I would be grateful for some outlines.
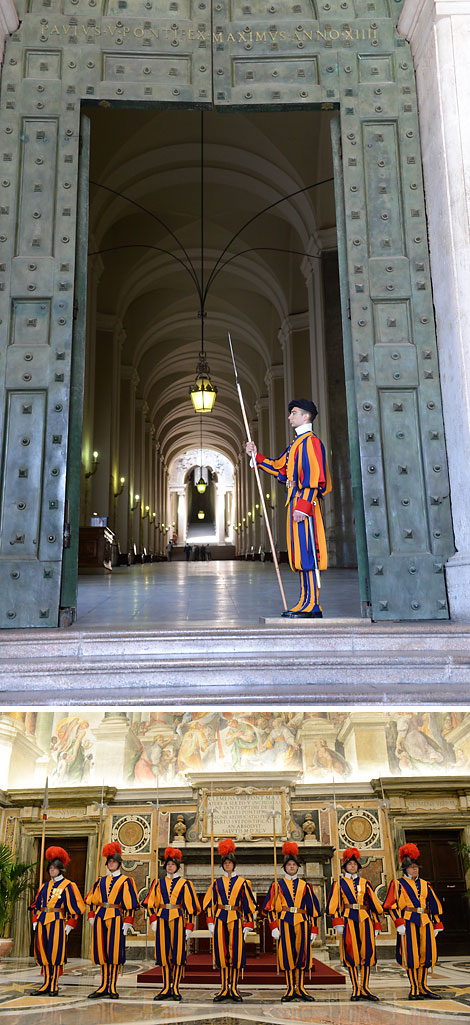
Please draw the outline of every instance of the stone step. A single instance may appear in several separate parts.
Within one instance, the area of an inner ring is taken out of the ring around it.
[[[96,704],[118,701],[133,704],[148,703],[189,705],[220,702],[267,703],[280,700],[304,704],[309,702],[332,704],[423,701],[434,704],[468,700],[470,676],[470,625],[446,623],[372,624],[368,620],[352,619],[288,621],[276,618],[252,627],[227,626],[214,628],[192,622],[187,630],[85,630],[74,627],[65,632],[25,630],[4,632],[0,649],[1,704],[63,701],[65,690],[68,701]],[[344,683],[352,689],[345,693]]]

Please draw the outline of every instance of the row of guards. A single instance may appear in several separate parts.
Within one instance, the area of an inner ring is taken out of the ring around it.
[[[156,875],[144,900],[140,901],[133,878],[122,872],[122,849],[116,841],[102,847],[106,864],[84,901],[76,884],[64,877],[70,858],[62,847],[49,847],[45,853],[50,881],[42,883],[44,844],[41,853],[41,876],[38,892],[32,904],[36,962],[42,967],[43,984],[32,993],[36,996],[56,996],[66,957],[66,938],[88,906],[88,919],[93,927],[92,961],[101,968],[101,984],[88,997],[118,999],[117,978],[126,960],[125,937],[133,925],[134,915],[139,906],[146,907],[155,936],[155,963],[162,967],[163,987],[154,1000],[182,1000],[180,986],[187,955],[188,940],[201,907],[193,883],[179,872],[183,854],[178,848],[167,847],[164,852],[165,876],[158,877],[158,850]],[[338,935],[341,962],[348,970],[352,985],[351,1000],[378,1000],[369,987],[370,969],[376,962],[375,933],[381,930],[380,916],[387,911],[397,930],[397,962],[407,970],[411,1000],[441,999],[428,985],[428,972],[437,961],[436,937],[442,928],[440,903],[429,883],[419,876],[419,849],[413,844],[407,844],[398,851],[402,875],[391,882],[383,906],[369,881],[359,874],[362,867],[358,848],[346,849],[327,898],[326,910]],[[285,972],[286,988],[281,1001],[313,1001],[314,997],[306,989],[305,976],[312,964],[312,945],[318,933],[319,904],[311,884],[298,874],[302,863],[296,842],[287,841],[283,846],[283,874],[279,879],[274,858],[274,879],[262,906],[276,944],[278,970]],[[234,841],[228,837],[218,843],[223,875],[215,878],[213,841],[211,847],[211,881],[202,903],[212,941],[213,962],[220,974],[221,986],[213,1002],[240,1002],[239,981],[246,959],[246,937],[254,929],[255,901],[250,880],[237,873]]]

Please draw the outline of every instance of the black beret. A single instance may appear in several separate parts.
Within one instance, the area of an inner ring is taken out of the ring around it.
[[[300,408],[306,412],[310,413],[312,417],[312,421],[317,417],[318,411],[316,406],[314,402],[303,398],[299,399],[291,400],[288,405],[289,414],[294,407]]]

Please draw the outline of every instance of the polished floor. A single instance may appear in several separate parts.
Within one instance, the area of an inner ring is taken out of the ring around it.
[[[242,985],[243,1004],[214,1005],[211,1000],[216,987],[182,987],[183,1003],[153,1002],[155,990],[136,984],[136,975],[141,966],[138,962],[128,962],[118,984],[120,1000],[88,1001],[87,994],[96,986],[97,972],[87,961],[69,961],[61,980],[59,998],[36,998],[28,995],[28,990],[39,982],[39,972],[32,959],[10,959],[3,960],[0,966],[0,1010],[3,1019],[11,1025],[94,1025],[110,1023],[129,1025],[140,1022],[150,1025],[183,1022],[205,1025],[214,1021],[222,1025],[260,1025],[264,1023],[283,1025],[392,1025],[433,1025],[451,1019],[457,1025],[470,1022],[470,961],[466,959],[442,959],[429,981],[432,989],[439,993],[441,1000],[410,1003],[407,998],[408,984],[404,974],[394,962],[382,962],[377,973],[373,973],[371,986],[381,1003],[349,1002],[349,982],[337,990],[311,987],[316,1003],[280,1004],[279,991],[263,987],[256,991]]]
[[[158,628],[203,621],[212,626],[234,624],[256,624],[262,616],[274,617],[279,615],[283,608],[273,563],[234,561],[210,561],[206,562],[185,562],[155,563],[116,568],[111,572],[79,574],[77,625],[83,628],[119,627]],[[325,618],[348,618],[361,616],[357,571],[334,569],[322,574],[321,601]],[[289,565],[281,565],[281,575],[288,605],[294,605],[298,596],[298,575],[290,570]]]

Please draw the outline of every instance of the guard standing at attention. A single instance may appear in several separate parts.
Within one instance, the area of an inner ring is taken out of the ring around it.
[[[313,422],[317,415],[317,408],[312,401],[305,399],[294,399],[289,404],[289,423],[295,430],[296,436],[294,440],[278,459],[270,459],[258,453],[254,442],[246,443],[246,452],[255,459],[259,468],[276,477],[280,483],[287,487],[286,507],[287,517],[287,550],[291,569],[299,572],[300,592],[297,603],[290,609],[281,614],[286,618],[322,618],[322,609],[319,603],[318,585],[319,571],[327,569],[327,553],[324,527],[318,499],[332,490],[323,443],[313,432]]]
[[[232,1001],[241,1002],[242,998],[238,990],[239,974],[246,962],[245,938],[254,927],[255,902],[250,881],[236,874],[235,843],[229,838],[219,841],[218,848],[224,875],[216,879],[209,887],[203,901],[203,908],[207,913],[208,927],[213,936],[215,959],[221,978],[221,988],[214,998],[214,1002]]]
[[[66,961],[66,939],[71,930],[77,926],[79,916],[87,909],[76,883],[64,878],[64,873],[70,861],[67,851],[60,847],[50,847],[46,850],[47,870],[51,879],[40,887],[32,904],[34,937],[34,952],[36,961],[41,968],[44,979],[42,986],[30,994],[36,996],[57,996],[59,976],[63,973],[63,966]]]
[[[285,973],[287,988],[280,1002],[290,1002],[299,999],[303,1001],[313,1001],[314,997],[309,994],[305,987],[305,970],[311,968],[312,960],[312,952],[311,945],[318,933],[317,921],[320,914],[318,901],[311,887],[306,880],[298,877],[298,871],[301,864],[297,843],[288,841],[283,844],[282,850],[284,857],[284,878],[272,883],[263,907],[263,912],[267,914],[272,936],[274,940],[279,942],[278,950],[279,966]]]
[[[153,880],[148,894],[143,903],[150,913],[150,919],[155,935],[155,963],[162,967],[163,987],[153,1000],[173,999],[181,1002],[180,983],[187,954],[187,942],[194,927],[194,919],[201,909],[193,883],[178,874],[182,859],[181,850],[170,846],[164,852],[165,877]]]
[[[102,854],[106,861],[107,874],[98,878],[86,898],[86,904],[90,906],[88,917],[93,926],[92,949],[92,962],[101,966],[101,983],[97,990],[89,994],[89,998],[107,997],[113,999],[118,999],[117,982],[120,967],[126,962],[125,937],[133,924],[134,912],[139,906],[139,900],[134,880],[121,872],[122,850],[118,842],[110,842],[103,847]]]
[[[338,934],[343,963],[348,969],[353,989],[351,997],[353,1001],[362,999],[377,1001],[378,997],[371,993],[369,986],[370,967],[376,963],[375,931],[381,931],[380,917],[384,910],[369,881],[361,878],[358,873],[361,868],[359,851],[355,848],[348,848],[343,855],[342,863],[343,875],[339,882],[340,892],[338,892],[338,883],[334,881],[327,900],[326,913],[332,916],[332,923]]]
[[[430,884],[420,877],[419,863],[420,851],[414,843],[408,843],[399,848],[399,859],[403,875],[397,881],[397,893],[394,880],[390,883],[384,904],[384,908],[390,915],[397,929],[396,961],[407,970],[410,985],[409,1000],[435,999],[441,999],[440,995],[429,989],[427,982],[429,968],[434,966],[437,961],[437,947],[436,938],[444,928],[440,918],[442,914],[442,906]]]

